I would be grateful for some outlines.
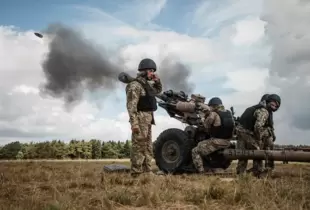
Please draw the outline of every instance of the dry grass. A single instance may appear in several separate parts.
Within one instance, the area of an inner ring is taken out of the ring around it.
[[[44,209],[54,210],[61,209],[108,209],[204,209],[219,209],[223,210],[246,209],[279,209],[283,210],[300,209],[310,209],[310,165],[291,164],[287,165],[277,164],[276,178],[259,180],[251,177],[247,177],[229,182],[224,181],[217,177],[210,177],[194,175],[143,177],[134,180],[127,174],[105,174],[102,182],[100,173],[105,162],[82,162],[5,162],[0,164],[0,203],[1,209],[27,209],[31,210]]]

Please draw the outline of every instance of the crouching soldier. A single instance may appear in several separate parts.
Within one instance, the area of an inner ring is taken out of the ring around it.
[[[196,147],[192,149],[192,159],[195,167],[199,173],[204,173],[203,161],[202,157],[207,156],[216,151],[230,147],[230,140],[232,140],[234,131],[234,127],[235,125],[232,113],[224,107],[220,98],[215,97],[209,100],[208,106],[210,107],[210,111],[205,118],[203,123],[206,131],[209,134],[210,138],[202,141],[198,143]]]

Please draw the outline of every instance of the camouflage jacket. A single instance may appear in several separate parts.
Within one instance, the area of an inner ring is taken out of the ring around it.
[[[153,113],[151,112],[139,112],[137,111],[137,107],[139,100],[140,96],[145,96],[146,94],[145,90],[141,84],[137,81],[131,81],[126,87],[126,91],[127,109],[129,116],[129,121],[132,126],[136,126],[140,124],[151,124],[151,123],[153,119]],[[156,81],[158,82],[152,82],[154,83],[149,82],[151,86],[156,94],[160,93],[162,90],[162,84],[160,80]],[[142,77],[138,76],[136,79],[140,81],[140,82],[147,83],[148,81]]]
[[[240,132],[247,133],[254,136],[257,140],[262,141],[263,141],[263,139],[271,135],[272,135],[275,140],[274,129],[271,127],[267,127],[265,126],[268,120],[269,116],[269,112],[264,108],[259,108],[254,112],[254,116],[256,119],[254,126],[254,132],[248,130],[239,125],[235,128]],[[259,103],[266,107],[266,103],[267,102],[263,101]]]
[[[219,115],[211,108],[210,112],[209,113],[204,120],[203,124],[205,128],[205,131],[208,133],[212,132],[211,131],[211,127],[214,126],[220,126],[221,124],[221,120]],[[217,110],[225,110],[225,107],[224,106],[221,106],[217,107]]]

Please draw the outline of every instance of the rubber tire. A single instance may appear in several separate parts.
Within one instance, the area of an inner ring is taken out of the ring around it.
[[[162,132],[157,138],[154,150],[155,152],[154,156],[157,167],[162,171],[166,173],[172,173],[176,172],[183,166],[190,161],[191,161],[191,156],[192,144],[191,139],[190,141],[186,132],[180,129],[175,128],[171,128]],[[178,145],[179,156],[176,161],[172,163],[166,162],[162,155],[162,150],[164,143],[169,140],[171,140],[174,142]]]

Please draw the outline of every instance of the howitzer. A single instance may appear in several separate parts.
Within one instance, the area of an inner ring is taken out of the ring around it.
[[[199,94],[192,94],[189,99],[183,91],[177,92],[169,89],[156,97],[162,100],[158,102],[159,106],[166,110],[170,117],[172,117],[189,125],[183,130],[174,128],[168,129],[162,132],[154,143],[153,146],[153,152],[156,163],[160,170],[171,173],[188,172],[195,172],[196,170],[193,166],[191,155],[191,151],[199,142],[211,138],[205,131],[202,121],[205,116],[210,112],[210,108],[205,103],[205,97]],[[221,168],[225,169],[229,167],[231,163],[231,160],[227,158],[220,153],[215,153],[208,158],[204,158],[204,167],[207,169]],[[235,144],[231,143],[230,148],[235,148]],[[233,106],[230,111],[234,114]]]
[[[177,119],[189,125],[184,130],[175,128],[170,128],[163,131],[158,137],[153,146],[154,157],[157,165],[160,170],[167,173],[196,173],[196,169],[193,165],[191,153],[192,149],[202,140],[208,139],[208,135],[200,128],[200,122],[201,116],[199,113],[199,103],[203,104],[204,100],[204,97],[199,95],[198,101],[194,94],[190,99],[186,98],[186,93],[170,91],[168,95],[165,91],[163,94],[165,96],[160,98],[165,102],[159,102],[159,106],[165,109],[169,115],[169,116]],[[310,162],[310,153],[303,151],[289,151],[285,150],[281,151],[271,150],[239,150],[235,148],[235,144],[231,142],[230,146],[225,149],[218,150],[207,157],[203,157],[203,163],[206,171],[212,170],[216,168],[225,169],[229,168],[233,160],[244,159],[253,159],[297,162]],[[229,108],[233,114],[236,125],[239,121],[239,117],[234,117],[235,112],[233,107]]]

